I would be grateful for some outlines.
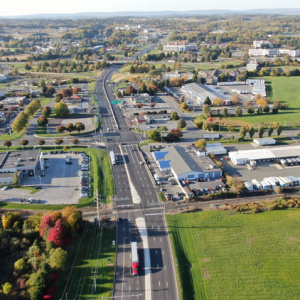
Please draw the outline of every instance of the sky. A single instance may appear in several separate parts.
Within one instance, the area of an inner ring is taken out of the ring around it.
[[[3,3],[0,7],[0,16],[9,16],[35,14],[56,13],[64,13],[97,12],[135,11],[159,11],[170,10],[174,11],[195,10],[213,10],[218,9],[241,10],[254,9],[277,8],[300,8],[300,3],[296,0],[253,0],[249,1],[237,0],[215,0],[211,1],[203,0],[187,0],[183,1],[165,0],[90,0],[52,0],[48,1],[34,0],[14,0],[13,2],[5,1],[5,6]]]

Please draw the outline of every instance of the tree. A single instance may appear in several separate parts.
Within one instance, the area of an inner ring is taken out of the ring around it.
[[[133,94],[136,94],[137,92],[137,91],[134,87],[130,85],[126,90],[126,94],[129,96]]]
[[[262,106],[260,107],[264,107],[268,105],[268,100],[266,99],[261,99],[263,98],[259,99],[256,101],[257,105]]]
[[[159,141],[160,139],[160,132],[156,130],[149,130],[148,133],[148,138],[153,141]]]
[[[22,147],[23,148],[30,143],[29,142],[27,139],[22,139],[20,142],[20,144]]]
[[[40,272],[32,273],[30,276],[28,281],[26,282],[29,287],[28,290],[29,295],[31,300],[37,300],[42,299],[43,295],[44,288],[46,287],[45,278],[44,280],[43,272],[39,271]]]
[[[203,122],[201,118],[196,118],[194,121],[195,126],[200,129],[202,129],[203,125]]]
[[[171,119],[174,120],[179,120],[179,117],[177,112],[175,111],[171,113]]]
[[[38,142],[39,145],[41,146],[45,144],[45,140],[43,139],[39,139]]]
[[[43,116],[48,117],[50,116],[51,112],[51,107],[47,106],[44,107],[42,112]]]
[[[11,291],[12,293],[13,285],[11,283],[7,282],[4,284],[3,283],[2,290],[3,294],[8,295],[10,295]]]
[[[18,172],[16,171],[15,170],[14,175],[13,184],[16,185],[18,184],[19,180]]]
[[[3,144],[6,148],[9,148],[12,144],[11,140],[5,140]]]
[[[62,209],[62,217],[65,223],[66,222],[68,224],[70,229],[73,236],[82,228],[83,221],[82,216],[82,212],[75,207],[73,206],[68,206]]]
[[[250,105],[247,109],[247,113],[249,114],[253,114],[254,112],[254,108],[251,106]]]
[[[187,126],[186,122],[182,117],[180,120],[179,118],[177,125],[177,129],[181,129],[186,127]]]
[[[230,187],[230,191],[237,194],[237,207],[239,204],[239,197],[240,193],[244,187],[243,183],[240,181],[230,176],[226,176],[228,186]]]
[[[205,104],[203,107],[203,112],[206,118],[210,117],[211,115],[211,111],[209,105]]]
[[[7,212],[2,215],[2,223],[3,229],[12,229],[13,226],[15,222],[20,221],[22,221],[21,216],[22,215],[18,212]]]
[[[240,138],[243,140],[247,132],[246,128],[243,126],[240,128]]]
[[[182,102],[180,105],[183,110],[187,110],[188,106],[185,102]]]
[[[55,226],[50,229],[49,235],[47,241],[53,241],[56,245],[60,247],[64,245],[64,240],[66,231],[61,219],[58,219],[55,224]]]
[[[64,271],[66,266],[67,258],[67,251],[66,251],[61,248],[55,248],[57,249],[52,249],[50,252],[50,256],[48,260],[48,262],[52,270],[59,271]]]
[[[206,145],[207,144],[205,139],[199,139],[199,140],[195,142],[195,147],[202,149],[205,149]]]
[[[59,138],[56,138],[55,141],[56,146],[57,145],[61,145],[63,143],[63,139]]]
[[[272,134],[274,129],[271,125],[268,129],[268,137],[271,137]]]
[[[220,98],[215,98],[213,101],[213,105],[215,106],[219,106],[217,107],[224,105],[224,100],[223,100]]]
[[[156,105],[156,103],[152,102],[148,105],[152,108],[154,108]]]
[[[180,139],[183,135],[181,131],[179,130],[181,129],[174,129],[170,130],[167,134],[167,138],[166,136],[167,141],[172,142],[179,141]]]
[[[74,123],[68,123],[65,125],[65,129],[69,132],[71,132],[75,130],[75,128],[73,124]]]
[[[136,107],[139,109],[141,109],[143,107],[143,103],[139,103],[135,105],[137,106]]]
[[[12,75],[14,76],[18,76],[19,74],[19,72],[17,68],[15,66],[12,71]]]
[[[227,108],[224,108],[222,112],[222,114],[224,118],[228,117],[228,112]]]
[[[230,99],[231,103],[234,105],[239,105],[240,104],[240,100],[238,95],[237,94],[233,94],[231,98]]]
[[[281,132],[282,134],[283,129],[281,125],[280,125],[276,127],[277,135],[280,136]]]
[[[208,95],[204,101],[204,105],[208,105],[208,106],[212,105],[212,103]]]
[[[72,143],[75,145],[76,145],[80,142],[79,141],[77,138],[73,138],[75,139],[72,139]]]
[[[64,101],[60,101],[59,103],[55,103],[55,104],[54,108],[55,106],[56,115],[59,117],[67,117],[70,113],[68,107],[65,103]]]
[[[249,134],[250,138],[254,138],[253,137],[255,133],[255,130],[252,126],[249,130]]]
[[[269,105],[267,105],[263,107],[263,112],[268,113],[270,112],[270,108]]]
[[[274,191],[276,194],[280,194],[282,191],[282,187],[278,186],[277,185],[274,189]]]
[[[80,133],[81,131],[85,130],[85,125],[81,122],[76,122],[75,125],[76,130]]]
[[[182,94],[179,100],[180,104],[186,101],[184,101],[184,96]]]
[[[258,131],[258,137],[261,138],[262,138],[265,131],[263,126],[259,126]]]
[[[24,271],[25,270],[27,266],[26,261],[24,258],[22,258],[18,260],[14,263],[14,269],[19,272],[22,271]]]
[[[56,127],[56,131],[60,133],[64,132],[66,129],[66,127],[62,125],[60,125]]]
[[[23,112],[20,112],[13,122],[12,124],[12,128],[14,132],[19,132],[25,128],[27,124],[28,120],[28,115]]]
[[[243,112],[241,107],[239,105],[236,110],[236,116],[240,117],[240,115],[241,117]]]
[[[38,125],[44,127],[48,124],[48,120],[47,117],[46,117],[43,115],[39,117],[37,121]]]
[[[40,224],[39,229],[39,233],[40,237],[44,239],[45,240],[49,239],[48,238],[49,231],[53,224],[51,217],[49,214],[45,214],[47,215],[44,215]]]

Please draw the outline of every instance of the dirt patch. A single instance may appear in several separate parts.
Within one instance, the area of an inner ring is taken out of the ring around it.
[[[295,237],[289,237],[288,240],[290,242],[295,242],[293,243],[299,242],[299,239]]]
[[[247,244],[250,245],[251,245],[254,239],[255,238],[247,238],[246,241]]]
[[[201,259],[201,262],[210,262],[211,259],[209,258],[205,258]]]
[[[207,279],[211,278],[211,271],[206,269],[202,269],[204,279]]]

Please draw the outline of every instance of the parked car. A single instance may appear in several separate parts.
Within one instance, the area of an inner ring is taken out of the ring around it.
[[[8,186],[4,186],[1,190],[3,191],[8,190]]]
[[[40,186],[35,186],[34,188],[35,190],[39,190],[43,188]]]

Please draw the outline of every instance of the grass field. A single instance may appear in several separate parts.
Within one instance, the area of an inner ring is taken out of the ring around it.
[[[109,228],[102,227],[102,234],[95,224],[86,224],[82,235],[68,247],[68,269],[58,281],[56,286],[58,287],[55,299],[102,299],[102,297],[111,297],[112,295],[114,275],[115,251],[115,246],[112,246],[112,241],[116,239],[116,234],[115,227]],[[96,291],[95,293],[94,278],[94,273],[96,277]]]
[[[257,214],[235,214],[223,211],[206,211],[195,213],[172,215],[166,216],[170,232],[179,285],[179,290],[182,299],[296,299],[300,298],[300,217],[300,209],[291,209],[283,211],[274,211]]]
[[[279,114],[267,114],[250,116],[246,115],[239,118],[228,118],[234,120],[240,120],[244,122],[253,123],[257,124],[261,122],[281,122],[283,126],[285,123],[290,121],[295,122],[300,120],[300,77],[265,77],[266,81],[268,94],[268,98],[273,101],[279,100],[281,103],[289,105],[289,109],[279,111]]]

